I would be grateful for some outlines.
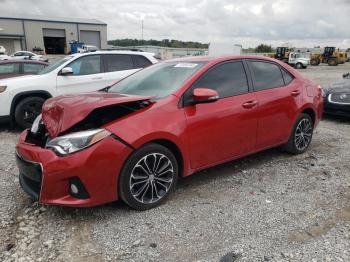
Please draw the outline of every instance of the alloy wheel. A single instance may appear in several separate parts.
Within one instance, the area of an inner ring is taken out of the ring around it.
[[[133,168],[131,173],[129,185],[130,185],[130,191],[135,200],[141,203],[146,204],[151,204],[156,202],[162,199],[167,193],[170,189],[173,182],[175,173],[173,165],[170,159],[166,155],[159,153],[151,153],[141,158]]]
[[[302,151],[306,149],[309,145],[311,141],[312,137],[313,130],[312,123],[309,119],[305,118],[304,118],[302,119],[301,119],[296,128],[294,137],[295,147],[300,151]]]

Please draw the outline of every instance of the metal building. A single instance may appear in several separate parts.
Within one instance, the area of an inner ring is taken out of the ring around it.
[[[0,15],[0,45],[4,46],[9,54],[19,50],[24,50],[33,51],[33,49],[42,49],[48,54],[66,54],[70,52],[70,42],[76,40],[90,45],[94,45],[104,50],[107,46],[107,24],[98,20],[94,19],[64,18],[60,17],[50,17],[23,15],[14,16]]]

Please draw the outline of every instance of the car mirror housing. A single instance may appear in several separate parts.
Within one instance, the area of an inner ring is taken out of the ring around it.
[[[194,104],[205,103],[209,103],[217,101],[219,98],[217,91],[207,88],[197,88],[193,90],[193,100]]]
[[[61,70],[60,75],[66,76],[67,75],[73,75],[73,69],[70,67],[66,67]]]

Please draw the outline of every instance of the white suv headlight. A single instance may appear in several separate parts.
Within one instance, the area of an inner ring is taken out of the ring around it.
[[[93,129],[95,130],[90,130],[78,132],[58,137],[51,140],[47,142],[46,147],[52,149],[60,155],[67,155],[81,150],[93,145],[94,144],[111,135],[111,133],[104,129]]]

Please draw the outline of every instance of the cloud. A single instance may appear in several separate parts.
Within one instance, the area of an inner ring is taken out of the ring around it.
[[[217,41],[229,41],[242,44],[246,47],[253,46],[263,42],[278,45],[285,42],[290,42],[296,45],[310,46],[317,45],[334,45],[340,47],[349,47],[350,31],[348,27],[350,8],[350,2],[346,0],[250,0],[243,1],[239,0],[179,0],[170,2],[161,0],[98,0],[73,1],[63,0],[0,0],[1,10],[5,13],[19,13],[69,17],[95,18],[108,23],[108,39],[123,38],[141,38],[141,20],[144,20],[144,38],[162,39],[166,38],[206,42]]]

